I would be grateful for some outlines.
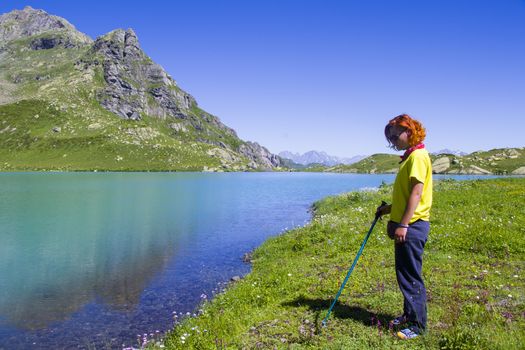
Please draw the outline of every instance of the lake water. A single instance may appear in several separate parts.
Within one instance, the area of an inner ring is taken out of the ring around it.
[[[199,173],[2,173],[0,177],[0,349],[118,348],[137,344],[137,335],[163,333],[174,325],[174,316],[193,312],[205,295],[210,299],[232,276],[248,274],[250,266],[242,261],[242,255],[260,245],[265,239],[291,227],[304,225],[310,218],[309,208],[313,202],[326,196],[380,185],[384,181],[391,184],[395,175],[366,175],[310,173],[231,173],[221,174]]]

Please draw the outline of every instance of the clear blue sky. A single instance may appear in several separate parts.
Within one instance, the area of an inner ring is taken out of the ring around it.
[[[145,52],[174,78],[182,88],[194,96],[202,108],[217,116],[226,124],[236,130],[241,138],[258,142],[276,153],[283,150],[303,152],[313,149],[340,156],[389,152],[382,133],[385,123],[397,114],[409,113],[423,122],[428,132],[426,143],[431,152],[446,148],[467,151],[505,147],[525,147],[525,0],[418,0],[408,1],[386,0],[294,0],[206,0],[140,1],[124,0],[57,1],[21,1],[1,0],[0,7],[1,14],[28,5],[65,18],[80,30],[93,38],[117,28],[134,28]]]

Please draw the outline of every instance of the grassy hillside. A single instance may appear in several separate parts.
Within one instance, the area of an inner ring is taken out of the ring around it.
[[[221,159],[213,157],[212,145],[170,137],[168,128],[156,119],[146,117],[139,121],[133,121],[117,118],[98,106],[91,106],[96,112],[87,117],[73,109],[62,108],[42,100],[25,100],[0,107],[0,170],[154,170],[201,170],[205,167],[221,168]]]
[[[495,149],[487,151],[479,151],[464,156],[446,155],[448,154],[434,156],[432,160],[436,161],[448,158],[449,167],[440,172],[445,173],[470,173],[476,170],[476,169],[494,174],[509,174],[516,173],[516,170],[525,166],[525,148],[503,148],[501,149]],[[520,173],[525,175],[525,169]]]
[[[14,102],[0,105],[0,170],[174,170],[233,169],[246,167],[248,161],[227,150],[219,150],[212,145],[198,141],[199,133],[192,127],[183,125],[181,121],[153,118],[143,114],[141,120],[128,120],[120,118],[103,108],[95,98],[97,93],[105,85],[101,67],[91,67],[87,69],[80,69],[77,63],[90,56],[89,47],[69,48],[58,47],[46,50],[29,50],[30,43],[45,34],[10,42],[0,58],[0,81],[13,82],[11,95],[3,98]],[[239,139],[221,140],[235,147]],[[195,106],[191,113],[195,115],[205,113]],[[217,137],[210,131],[210,140]],[[56,37],[58,33],[52,33],[52,37]],[[23,95],[26,100],[18,100]]]
[[[372,235],[357,266],[337,304],[326,328],[320,329],[321,323],[371,223],[375,209],[380,201],[390,199],[391,187],[383,187],[377,192],[356,192],[328,198],[315,204],[315,217],[306,227],[293,230],[267,241],[254,254],[252,272],[241,281],[231,285],[226,292],[203,304],[199,317],[186,319],[168,335],[164,345],[171,349],[253,348],[330,349],[421,349],[521,349],[525,343],[525,251],[524,178],[501,179],[458,182],[444,181],[435,184],[435,203],[433,208],[431,233],[425,251],[423,272],[428,291],[429,331],[426,336],[410,341],[397,340],[387,325],[388,320],[402,312],[402,297],[396,284],[392,241],[384,234],[386,219],[379,223]]]
[[[433,171],[442,174],[525,174],[525,148],[504,148],[485,151],[479,151],[463,156],[458,156],[450,154],[441,154],[437,155],[431,154],[431,159],[433,163]],[[310,167],[306,171],[319,171],[349,173],[394,173],[398,171],[400,158],[396,155],[388,154],[375,154],[356,163],[349,165],[339,165],[332,167]]]
[[[355,173],[395,173],[399,167],[399,163],[400,159],[399,156],[390,154],[375,154],[360,161],[350,165],[339,165],[325,169],[324,171],[330,172]]]
[[[47,13],[26,7],[23,11],[16,11],[2,16],[0,26],[6,28],[17,27],[18,36],[8,31],[0,34],[0,171],[13,170],[207,170],[220,171],[270,169],[279,166],[279,159],[258,145],[240,140],[234,130],[222,124],[218,118],[199,108],[194,98],[182,90],[170,76],[143,52],[133,31],[117,30],[99,38],[94,42],[58,17],[51,18]],[[42,27],[40,32],[34,28],[37,23],[52,23],[53,29]]]

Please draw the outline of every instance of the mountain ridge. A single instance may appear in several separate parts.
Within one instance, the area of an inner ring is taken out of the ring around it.
[[[328,166],[332,166],[338,164],[344,164],[348,165],[356,162],[366,157],[361,155],[355,156],[350,158],[346,157],[339,157],[330,155],[323,151],[318,151],[312,150],[301,154],[288,151],[282,151],[277,154],[282,158],[288,159],[292,161],[297,164],[305,165],[314,164],[320,164]]]
[[[46,169],[67,170],[189,170],[222,171],[268,170],[279,169],[282,160],[257,143],[241,140],[233,129],[223,124],[219,118],[201,109],[194,97],[182,90],[168,73],[143,52],[134,29],[116,29],[93,40],[79,31],[65,19],[28,6],[22,9],[0,15],[0,113],[1,119],[0,148],[5,151],[0,159],[0,168],[7,170],[23,169],[40,170]],[[92,148],[91,159],[87,159],[86,145]],[[63,144],[64,139],[68,139],[67,150]],[[12,142],[18,138],[24,138],[23,142]],[[62,159],[56,157],[63,150]]]

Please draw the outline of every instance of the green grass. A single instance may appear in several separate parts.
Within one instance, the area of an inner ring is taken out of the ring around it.
[[[390,154],[375,154],[373,155],[353,164],[349,165],[339,165],[329,168],[323,171],[332,172],[340,172],[363,173],[385,173],[389,172],[391,173],[396,172],[399,167],[399,163],[400,159],[399,156]]]
[[[351,263],[371,223],[375,209],[382,200],[389,200],[391,188],[385,185],[377,192],[355,192],[325,199],[314,204],[315,214],[310,224],[267,240],[254,254],[252,272],[241,281],[230,285],[226,291],[200,306],[202,311],[198,317],[185,319],[166,337],[165,346],[171,349],[251,349],[255,348],[318,349],[421,349],[520,349],[525,343],[525,263],[523,258],[525,254],[525,178],[506,178],[501,179],[458,182],[449,180],[436,183],[431,230],[424,257],[424,276],[428,290],[429,332],[424,336],[409,342],[397,340],[387,326],[388,320],[402,312],[402,298],[395,280],[393,245],[384,232],[386,220],[379,223],[369,240],[362,256],[335,308],[326,328],[320,329],[321,322]]]
[[[206,153],[215,146],[195,141],[195,135],[174,135],[172,130],[168,128],[166,120],[145,116],[139,121],[125,120],[114,116],[98,105],[80,105],[76,108],[61,108],[43,100],[24,100],[14,103],[0,106],[0,170],[8,171],[17,170],[60,170],[77,171],[88,170],[131,171],[135,170],[152,171],[201,171],[204,167],[227,170],[219,159]],[[232,167],[242,169],[248,162],[240,158]],[[81,112],[82,109],[90,111],[87,115]]]

